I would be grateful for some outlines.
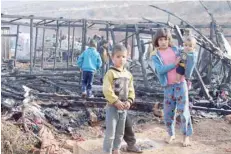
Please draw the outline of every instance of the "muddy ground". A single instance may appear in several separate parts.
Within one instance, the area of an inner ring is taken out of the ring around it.
[[[182,147],[181,140],[182,136],[179,130],[179,125],[176,126],[177,134],[176,139],[173,144],[170,145],[165,143],[164,140],[167,136],[164,124],[159,122],[155,120],[151,120],[135,123],[134,127],[135,133],[136,131],[137,142],[144,150],[144,154],[207,154],[227,154],[231,153],[231,125],[224,121],[223,118],[215,118],[211,119],[201,118],[196,118],[194,125],[194,134],[192,137],[192,145],[189,147]],[[1,129],[2,135],[2,152],[5,151],[4,154],[11,153],[9,149],[8,145],[10,145],[14,152],[16,154],[24,153],[26,151],[32,152],[33,146],[39,147],[38,141],[27,133],[24,133],[22,129],[17,126],[11,124],[11,122],[2,121],[2,125]],[[86,154],[101,153],[102,151],[103,133],[104,129],[102,128],[103,122],[99,125],[94,127],[84,126],[76,130],[76,135],[81,137],[84,140],[75,140],[81,149],[84,149],[86,152],[80,154]],[[58,133],[54,132],[56,139],[59,140],[60,138],[68,140],[68,139],[73,140],[73,136]],[[126,144],[123,141],[122,146],[123,150]],[[129,153],[123,152],[123,154],[127,154]]]
[[[136,135],[138,144],[144,148],[144,154],[227,154],[231,153],[231,125],[227,123],[221,119],[197,119],[198,121],[194,126],[194,134],[192,137],[192,145],[189,147],[182,147],[181,141],[182,137],[181,133],[179,131],[179,126],[177,126],[177,137],[173,144],[167,144],[163,141],[167,135],[164,125],[154,121],[153,122],[149,122],[135,126]],[[80,146],[88,151],[94,151],[92,154],[96,151],[99,153],[101,152],[100,147],[101,149],[103,137],[98,139],[84,142]],[[123,148],[126,146],[125,142],[123,142]],[[88,147],[96,147],[93,150]],[[128,154],[130,153],[123,152],[123,154]]]

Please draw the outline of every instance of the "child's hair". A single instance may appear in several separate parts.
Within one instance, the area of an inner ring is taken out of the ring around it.
[[[159,46],[158,42],[159,38],[164,37],[169,40],[169,47],[173,46],[172,45],[172,36],[170,30],[166,28],[161,28],[157,30],[155,36],[153,40],[153,46],[155,47],[159,47]]]
[[[121,52],[127,52],[127,50],[125,46],[120,44],[116,44],[113,48],[112,55],[113,57],[116,53]]]
[[[193,36],[189,36],[185,38],[184,41],[185,42],[189,42],[193,45],[196,46],[197,41]]]
[[[97,44],[96,40],[92,39],[91,39],[89,43],[89,47],[92,47],[97,48]]]

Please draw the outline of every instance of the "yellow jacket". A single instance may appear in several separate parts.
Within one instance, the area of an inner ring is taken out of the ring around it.
[[[113,67],[109,69],[104,77],[103,84],[103,93],[105,97],[109,104],[112,104],[118,101],[119,100],[123,102],[124,101],[128,101],[132,104],[135,98],[135,93],[133,83],[133,77],[131,73],[125,68],[121,71]]]

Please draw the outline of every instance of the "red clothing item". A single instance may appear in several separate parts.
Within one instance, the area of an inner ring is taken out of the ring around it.
[[[174,64],[176,60],[176,57],[177,59],[175,52],[171,49],[173,48],[169,47],[165,50],[160,50],[159,52],[164,64],[165,65]],[[169,85],[175,84],[177,74],[176,72],[176,68],[175,68],[171,70],[167,73],[168,82],[168,86]],[[182,82],[186,79],[184,78],[186,77],[182,76],[181,81]]]

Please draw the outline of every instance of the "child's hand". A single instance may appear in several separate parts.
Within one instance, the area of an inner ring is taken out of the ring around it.
[[[181,58],[179,57],[177,57],[175,63],[175,65],[178,65],[181,60]]]
[[[124,103],[119,100],[115,103],[113,104],[115,105],[117,109],[122,110],[124,110],[125,106]]]
[[[125,109],[128,110],[130,108],[131,104],[129,101],[126,101],[125,104]]]

